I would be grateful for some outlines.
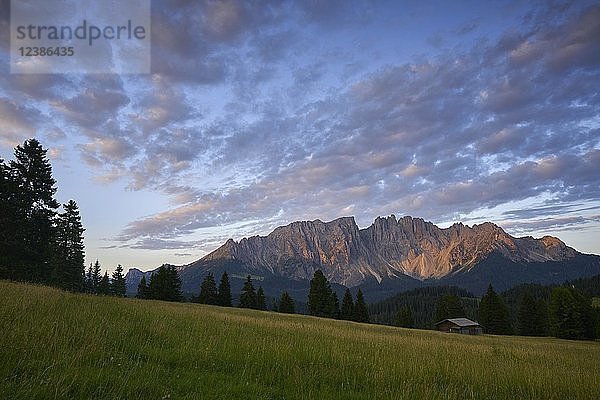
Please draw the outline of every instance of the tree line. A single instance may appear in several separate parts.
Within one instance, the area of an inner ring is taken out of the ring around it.
[[[138,285],[136,298],[169,301],[185,301],[181,288],[181,281],[174,267],[162,265],[156,272],[152,273],[148,281],[143,275]],[[191,297],[190,301],[194,303],[213,305],[225,307],[233,307],[233,302],[230,281],[226,271],[222,274],[218,287],[213,274],[209,272],[204,278],[200,286],[198,295]],[[266,299],[262,285],[255,289],[251,276],[248,274],[240,295],[238,307],[260,310],[267,310]],[[294,302],[287,292],[283,292],[278,303],[272,310],[284,313],[295,313],[295,308]]]
[[[145,276],[142,276],[141,280],[138,284],[136,298],[143,299],[179,302],[184,301],[184,297],[181,289],[182,283],[178,273],[174,266],[170,266],[162,265],[158,270],[151,275],[147,282]]]
[[[591,298],[572,286],[555,287],[550,289],[548,299],[539,296],[535,285],[524,286],[515,309],[515,318],[511,316],[510,310],[501,296],[499,296],[490,284],[487,291],[480,301],[478,309],[475,317],[486,333],[504,335],[518,334],[525,336],[551,336],[567,339],[596,339],[600,333],[600,310],[592,307]],[[457,295],[448,293],[439,297],[435,309],[435,320],[440,321],[451,318],[470,317],[463,306],[463,300]],[[403,306],[397,312],[395,322],[396,326],[415,328],[413,313],[409,307]]]
[[[310,288],[308,298],[308,308],[311,315],[322,317],[362,322],[369,322],[369,312],[362,292],[359,288],[355,302],[349,290],[346,288],[341,307],[336,293],[333,289],[321,270],[316,270],[310,283]]]
[[[321,270],[316,270],[311,281],[308,299],[308,308],[311,315],[322,317],[340,319],[361,322],[369,322],[369,312],[362,291],[358,290],[355,301],[349,290],[346,290],[341,307],[335,292]],[[148,280],[143,276],[138,286],[136,297],[143,299],[151,299],[171,301],[184,301],[181,291],[181,282],[174,267],[161,266]],[[213,274],[209,272],[201,282],[198,295],[192,296],[191,301],[196,303],[229,307],[233,306],[231,287],[226,270],[222,275],[218,285]],[[268,310],[265,293],[262,286],[255,288],[252,277],[248,275],[240,293],[238,307],[259,310]],[[295,305],[294,301],[287,291],[283,291],[271,310],[276,312],[295,314]]]
[[[52,175],[52,167],[47,156],[47,150],[35,139],[30,139],[14,148],[14,160],[7,162],[0,157],[0,279],[5,279],[51,285],[73,291],[84,291],[84,258],[83,229],[78,206],[74,200],[70,200],[61,206],[55,198],[57,189],[55,180]]]
[[[425,286],[402,292],[383,300],[370,304],[369,309],[372,321],[375,323],[391,325],[396,324],[399,311],[413,321],[409,325],[414,328],[425,329],[429,329],[433,328],[434,324],[439,321],[436,311],[438,300],[445,295],[454,295],[458,297],[467,317],[476,320],[479,300],[467,290],[453,286]]]
[[[102,275],[100,262],[97,259],[94,264],[90,264],[84,276],[83,283],[83,291],[86,293],[99,295],[125,297],[126,295],[126,282],[125,277],[123,274],[123,267],[119,264],[109,278],[107,270]]]

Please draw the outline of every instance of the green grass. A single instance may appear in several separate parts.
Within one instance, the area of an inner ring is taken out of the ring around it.
[[[509,399],[520,398],[543,399],[597,399],[600,392],[600,343],[538,338],[483,336],[466,336],[328,320],[304,316],[289,316],[273,313],[196,305],[97,297],[73,294],[45,287],[0,282],[0,397],[8,399],[89,399],[96,398],[119,399],[327,399]]]
[[[592,298],[592,306],[595,307],[600,308],[600,297],[596,297]]]

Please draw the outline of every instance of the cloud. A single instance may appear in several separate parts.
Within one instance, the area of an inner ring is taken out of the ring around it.
[[[455,29],[454,33],[458,35],[465,35],[470,33],[477,29],[479,27],[479,23],[476,21],[472,20],[464,23]]]
[[[0,98],[0,139],[1,143],[8,147],[13,147],[27,139],[35,136],[35,127],[38,121],[37,113],[32,109],[26,106],[21,106],[7,98]]]
[[[135,153],[135,147],[129,143],[126,138],[112,137],[106,137],[104,138],[95,138],[93,142],[80,145],[79,147],[85,158],[86,155],[88,160],[97,160],[90,163],[95,166],[99,162],[101,163],[105,161],[113,162],[123,161]]]
[[[572,204],[567,204],[550,206],[532,207],[525,209],[519,209],[506,211],[502,213],[502,216],[508,219],[528,219],[552,215],[562,215],[574,212],[578,212],[578,213],[600,209],[600,206],[584,206],[583,203],[576,203]]]
[[[524,221],[509,223],[501,223],[502,227],[512,232],[520,234],[532,232],[546,232],[550,231],[555,232],[559,231],[582,230],[585,226],[587,224],[600,222],[600,215],[596,215],[591,217],[576,216],[543,218],[531,221]]]
[[[72,97],[56,102],[55,107],[60,110],[63,115],[78,125],[87,128],[95,128],[112,119],[120,109],[129,104],[129,99],[124,90],[122,80],[116,75],[93,75],[93,77],[86,77],[80,84],[84,89]]]
[[[570,73],[558,84],[551,80],[558,76],[550,49],[567,46],[562,37],[575,35],[571,30],[585,32],[580,41],[591,47],[587,32],[594,29],[583,14],[561,25],[509,37],[483,47],[477,45],[464,55],[444,54],[435,60],[392,66],[367,75],[340,93],[309,102],[292,112],[282,102],[250,125],[228,121],[218,129],[232,132],[221,139],[211,167],[228,168],[255,176],[221,192],[179,193],[180,198],[188,203],[172,210],[130,223],[121,237],[127,240],[144,235],[174,237],[212,226],[227,226],[240,220],[269,218],[284,210],[278,221],[312,217],[333,218],[352,210],[362,222],[389,212],[412,213],[437,220],[457,214],[550,193],[560,202],[599,199],[598,179],[594,172],[599,152],[594,130],[576,123],[583,118],[594,118],[598,111],[598,101],[591,86],[582,84],[598,71],[590,69],[590,60],[577,58],[564,66]],[[309,72],[299,69],[295,80]],[[577,91],[569,91],[569,85],[576,85]],[[542,49],[533,51],[528,46]]]
[[[251,7],[247,2],[174,0],[154,4],[152,18],[152,74],[147,76],[0,76],[2,136],[4,141],[19,141],[29,132],[40,130],[55,141],[71,143],[86,164],[96,173],[95,181],[107,184],[120,180],[131,190],[152,190],[169,197],[172,208],[132,221],[114,238],[117,243],[134,248],[167,249],[215,246],[221,238],[214,229],[236,236],[267,232],[270,227],[297,219],[332,219],[352,212],[361,224],[368,224],[378,215],[411,214],[439,221],[491,207],[544,195],[556,202],[528,215],[525,211],[503,216],[508,220],[560,216],[560,210],[599,199],[597,166],[600,162],[600,100],[594,83],[600,79],[599,36],[600,7],[535,5],[534,11],[498,37],[465,42],[455,49],[430,35],[439,46],[418,57],[402,59],[393,54],[373,55],[395,40],[393,24],[377,5],[331,2],[270,3],[264,7]],[[464,38],[488,33],[484,20],[467,19],[439,31]],[[211,229],[205,242],[190,237]],[[358,50],[360,42],[373,43],[373,49]],[[372,41],[371,32],[379,34],[377,43]]]
[[[196,247],[198,244],[198,242],[191,241],[187,241],[165,240],[153,238],[145,238],[140,240],[129,246],[130,248],[135,249],[151,250],[158,249],[186,249]]]

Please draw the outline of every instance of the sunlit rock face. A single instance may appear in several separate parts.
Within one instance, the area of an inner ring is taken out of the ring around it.
[[[222,246],[202,259],[199,263],[217,260],[235,260],[245,264],[249,271],[266,272],[292,279],[311,279],[315,270],[322,269],[329,281],[355,287],[368,279],[380,280],[406,275],[420,279],[445,277],[455,272],[475,268],[478,263],[494,252],[514,262],[559,261],[576,256],[577,252],[556,238],[547,236],[541,239],[535,239],[531,237],[514,238],[495,225],[488,222],[471,227],[458,223],[444,230],[419,218],[405,217],[398,219],[394,215],[384,218],[377,218],[372,225],[360,230],[353,217],[346,217],[327,222],[318,220],[296,222],[277,228],[270,235],[245,238],[238,242],[229,240]]]

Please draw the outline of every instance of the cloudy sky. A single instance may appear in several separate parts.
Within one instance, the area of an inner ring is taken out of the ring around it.
[[[165,262],[182,264],[196,260],[228,239],[268,233],[275,227],[297,220],[328,219],[352,215],[363,228],[376,217],[390,214],[419,216],[445,227],[458,220],[470,224],[491,220],[516,236],[553,234],[580,251],[600,253],[600,5],[596,2],[446,1],[287,1],[155,1],[152,6],[152,74],[138,75],[63,74],[23,75],[8,73],[8,1],[2,0],[0,70],[0,157],[10,160],[13,146],[30,137],[38,137],[48,149],[59,188],[57,196],[62,203],[73,197],[79,204],[86,229],[87,262],[97,259],[111,270],[118,262],[127,267],[153,268]]]

